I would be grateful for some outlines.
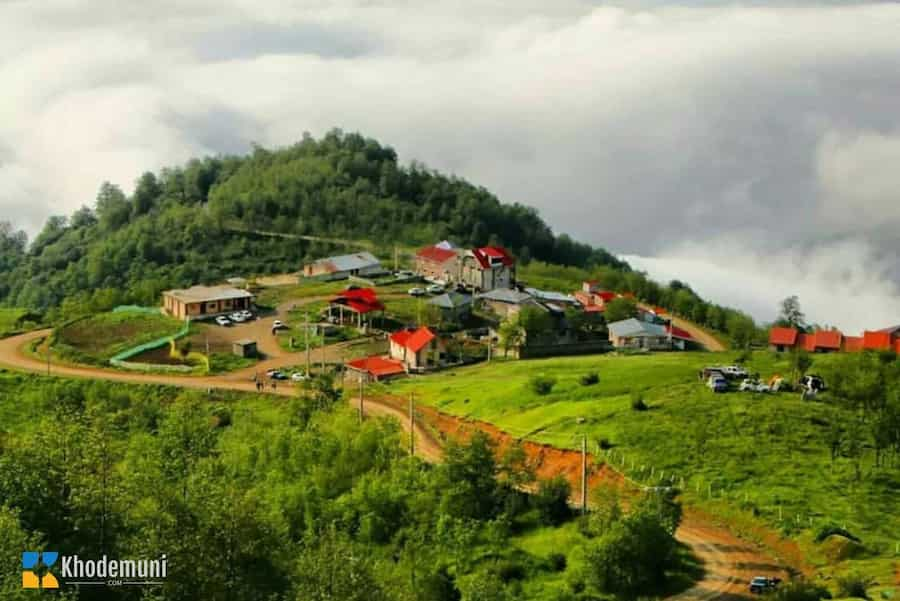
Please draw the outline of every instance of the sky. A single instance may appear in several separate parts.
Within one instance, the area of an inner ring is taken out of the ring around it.
[[[779,299],[797,293],[810,321],[855,331],[900,323],[900,5],[894,3],[657,1],[591,2],[586,0],[446,2],[207,0],[124,3],[117,0],[0,0],[0,216],[34,235],[49,214],[66,214],[93,201],[101,181],[109,180],[130,191],[138,175],[200,155],[245,152],[255,143],[274,148],[336,127],[365,134],[395,148],[403,161],[417,160],[485,186],[505,201],[536,206],[555,230],[619,253],[656,278],[685,280],[707,298],[742,308],[761,321],[775,319]]]

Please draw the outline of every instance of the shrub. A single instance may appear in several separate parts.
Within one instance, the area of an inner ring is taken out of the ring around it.
[[[871,580],[857,574],[851,574],[837,579],[839,596],[844,597],[851,597],[855,598],[868,599],[867,589],[873,584]]]
[[[561,524],[572,514],[568,504],[568,500],[571,493],[571,487],[568,481],[562,476],[556,476],[550,479],[540,481],[538,489],[533,498],[534,507],[539,511],[542,523],[555,526]]]
[[[801,580],[797,580],[786,584],[777,589],[775,593],[771,596],[772,601],[820,601],[823,599],[831,599],[831,594],[827,589],[821,586]]]
[[[602,438],[597,442],[602,450],[607,450],[612,449],[613,445],[606,437]]]
[[[523,580],[526,576],[526,570],[524,566],[519,563],[512,560],[504,560],[506,561],[501,561],[497,567],[497,574],[501,580],[505,583],[515,580]]]
[[[586,386],[596,385],[599,381],[599,376],[597,372],[589,372],[589,373],[582,375],[579,380],[581,385]]]
[[[530,385],[533,391],[537,394],[542,395],[546,395],[551,392],[557,381],[555,377],[539,375],[531,378]]]
[[[548,555],[548,562],[552,571],[557,572],[561,572],[565,570],[567,566],[567,560],[566,556],[562,553],[555,552]]]
[[[232,422],[232,418],[230,409],[224,406],[218,406],[213,409],[212,413],[213,423],[214,427],[220,428],[230,426]]]
[[[817,543],[821,543],[830,536],[834,535],[838,535],[861,544],[861,540],[845,529],[832,523],[828,523],[819,528],[815,540]]]

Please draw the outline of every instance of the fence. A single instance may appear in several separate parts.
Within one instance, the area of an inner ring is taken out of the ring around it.
[[[142,344],[126,350],[119,353],[110,359],[109,363],[114,366],[123,369],[134,371],[160,371],[174,373],[188,373],[194,370],[194,366],[182,365],[175,365],[153,364],[127,361],[127,359],[147,351],[156,349],[168,344],[173,340],[176,340],[187,335],[190,330],[190,323],[188,320],[180,331],[172,335],[167,336]]]

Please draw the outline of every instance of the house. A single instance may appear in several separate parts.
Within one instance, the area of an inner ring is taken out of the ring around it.
[[[347,320],[351,324],[355,323],[361,329],[366,321],[371,326],[373,315],[378,314],[383,318],[385,307],[379,300],[374,289],[370,288],[354,288],[342,292],[330,300],[327,312],[329,321],[344,324]]]
[[[610,342],[618,349],[672,350],[673,346],[672,334],[665,326],[632,318],[608,324]]]
[[[893,350],[900,353],[900,326],[874,331],[865,331],[862,336],[846,336],[837,330],[821,330],[811,333],[801,332],[794,328],[784,327],[774,327],[770,330],[769,339],[769,348],[774,351],[781,352],[801,349],[811,352],[821,353],[826,352],[858,352],[866,350]]]
[[[406,369],[401,361],[379,356],[371,356],[349,361],[345,365],[348,371],[355,372],[360,379],[372,381],[379,381],[406,374]]]
[[[506,318],[519,312],[523,306],[529,305],[534,306],[540,306],[538,302],[529,294],[515,289],[499,288],[477,295],[476,297],[478,301],[490,310],[502,318]]]
[[[538,301],[544,304],[552,305],[562,309],[580,307],[579,301],[572,295],[551,291],[543,290],[531,287],[525,287],[524,292],[530,295]]]
[[[415,267],[416,273],[432,281],[438,281],[447,284],[459,281],[460,271],[459,251],[449,242],[443,241],[441,243],[423,248],[417,251],[415,258]]]
[[[201,319],[232,312],[238,310],[249,310],[253,304],[254,295],[247,291],[228,286],[202,286],[198,285],[185,289],[168,290],[162,293],[164,310],[171,316],[184,320]]]
[[[365,276],[381,274],[385,271],[376,257],[369,252],[362,252],[319,259],[304,266],[303,271],[305,277],[333,280],[345,279],[351,276]]]
[[[672,341],[673,347],[684,351],[688,346],[696,343],[696,342],[689,332],[675,326],[670,321],[663,326]]]
[[[391,359],[402,362],[407,371],[422,371],[439,366],[444,361],[446,353],[446,346],[443,340],[427,327],[423,326],[416,329],[406,329],[395,332],[389,337],[390,343],[389,355]]]
[[[476,291],[487,291],[512,288],[515,282],[515,260],[504,248],[496,246],[487,246],[466,251],[460,258],[460,281],[463,285]]]
[[[439,308],[443,319],[452,322],[461,322],[470,317],[472,311],[473,299],[471,295],[453,291],[433,297],[428,300],[428,304],[433,305]]]
[[[607,303],[619,296],[614,292],[602,290],[599,289],[599,283],[595,281],[584,281],[581,290],[575,292],[573,296],[582,306],[586,312],[603,312]]]

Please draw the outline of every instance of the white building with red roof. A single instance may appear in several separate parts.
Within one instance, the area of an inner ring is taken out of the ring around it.
[[[461,283],[477,291],[485,292],[491,290],[512,288],[515,283],[515,260],[506,249],[498,246],[487,246],[467,251],[461,258],[460,277]]]
[[[390,359],[402,362],[408,371],[422,371],[439,366],[445,360],[446,347],[442,339],[429,328],[425,326],[415,329],[404,329],[393,333],[390,337]]]
[[[416,272],[423,277],[446,284],[457,282],[459,278],[460,264],[459,259],[460,251],[445,241],[440,243],[420,249],[416,254],[415,258]]]

